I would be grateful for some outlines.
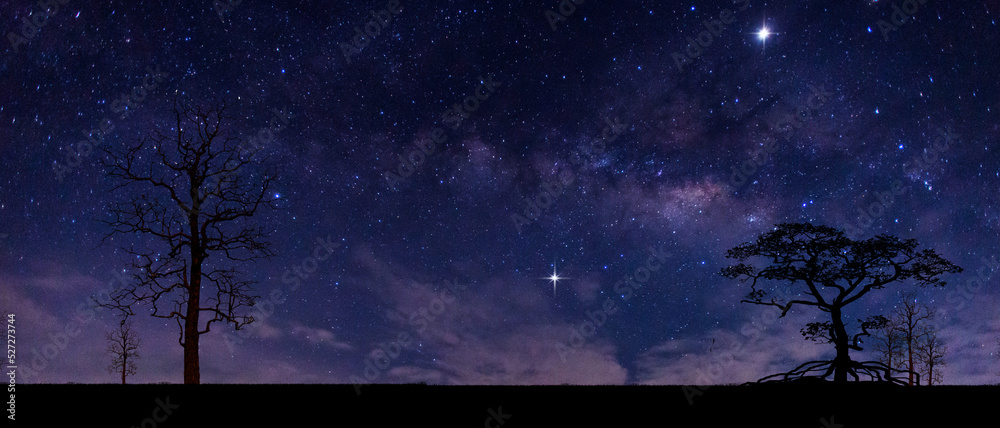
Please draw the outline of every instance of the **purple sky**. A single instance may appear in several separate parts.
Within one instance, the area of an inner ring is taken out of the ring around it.
[[[24,20],[43,12],[30,2],[0,1],[0,26],[7,35],[0,88],[0,310],[16,314],[17,354],[24,382],[112,382],[103,338],[118,322],[110,310],[88,312],[89,299],[131,266],[121,236],[100,246],[110,205],[151,189],[111,190],[95,152],[75,154],[82,137],[110,123],[98,144],[117,151],[156,130],[169,130],[173,97],[236,102],[230,136],[260,142],[279,178],[273,189],[279,207],[254,216],[251,223],[266,228],[275,257],[238,267],[267,302],[243,338],[219,323],[200,341],[202,383],[296,383],[419,382],[438,384],[639,384],[740,383],[790,369],[807,360],[833,358],[833,346],[806,341],[798,330],[825,315],[802,306],[774,322],[772,308],[739,303],[748,288],[717,273],[732,262],[724,252],[783,223],[808,222],[853,230],[866,237],[881,233],[915,239],[966,270],[945,277],[946,289],[918,289],[918,301],[937,307],[940,336],[947,345],[944,384],[1000,383],[1000,273],[983,260],[1000,260],[1000,121],[998,117],[998,2],[926,2],[890,31],[894,3],[887,1],[831,2],[586,2],[559,14],[560,1],[544,0],[512,6],[489,1],[402,2],[401,10],[379,14],[389,1],[347,1],[332,5],[245,1],[229,10],[214,10],[209,0],[157,6],[70,1],[18,44]],[[175,322],[145,316],[149,308],[137,308],[135,322],[143,341],[134,382],[182,382],[182,354]],[[846,321],[890,311],[910,283],[871,294],[849,308]],[[626,298],[616,283],[653,264],[645,284]],[[392,188],[386,177],[415,170]],[[363,43],[355,34],[371,24],[373,35]],[[128,242],[145,247],[156,243],[134,236]],[[418,148],[439,137],[430,155]],[[316,251],[317,238],[338,244]],[[391,21],[372,24],[372,10]],[[370,357],[393,356],[376,368]],[[868,351],[851,354],[856,359],[875,359]],[[552,291],[553,268],[563,278]],[[765,25],[772,34],[764,41],[757,35]],[[592,333],[583,322],[602,319]]]

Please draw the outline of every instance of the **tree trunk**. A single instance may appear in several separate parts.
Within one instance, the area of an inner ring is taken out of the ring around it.
[[[200,384],[199,346],[198,321],[198,301],[199,291],[195,284],[196,280],[192,280],[190,295],[188,300],[187,317],[185,321],[184,342],[184,384]]]
[[[836,356],[834,360],[834,382],[845,383],[847,382],[848,371],[850,364],[848,335],[847,335],[845,326],[841,318],[841,312],[840,308],[832,308],[830,312],[834,329],[834,340],[836,352]]]
[[[185,323],[184,340],[184,384],[200,384],[199,348],[198,319],[199,312],[200,288],[200,269],[193,266],[192,271]]]
[[[187,308],[184,331],[184,384],[200,384],[199,337],[200,294],[200,288],[202,272],[202,249],[200,242],[197,205],[194,214],[189,216],[189,222],[191,229],[191,274],[189,284]]]
[[[913,375],[914,368],[913,357],[913,336],[912,332],[913,328],[911,325],[907,334],[907,342],[908,362],[908,366],[909,374],[908,372],[909,381],[909,385],[912,386],[914,382]]]
[[[127,384],[126,383],[127,358],[127,354],[126,354],[122,356],[122,367],[121,380],[123,385]]]

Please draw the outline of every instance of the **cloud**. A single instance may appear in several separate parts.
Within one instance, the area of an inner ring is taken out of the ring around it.
[[[568,284],[579,301],[586,303],[593,302],[597,297],[597,292],[601,289],[602,285],[600,281],[600,276],[596,274],[590,273],[577,278],[572,278],[573,280]]]
[[[455,293],[445,293],[444,281],[432,282],[411,279],[414,275],[398,265],[362,257],[370,270],[379,272],[386,288],[378,293],[390,307],[385,322],[396,327],[384,336],[370,338],[369,344],[359,345],[359,349],[374,350],[382,343],[395,339],[400,332],[406,332],[414,338],[412,344],[372,382],[403,383],[420,382],[471,385],[491,384],[510,385],[553,384],[623,384],[627,378],[627,371],[616,359],[616,348],[611,342],[597,339],[576,350],[563,362],[555,345],[566,340],[573,326],[554,315],[548,302],[547,287],[539,287],[535,279],[528,287],[522,278],[494,278],[482,284],[460,284],[466,288]],[[415,313],[421,321],[418,325],[410,321]]]
[[[264,339],[277,339],[283,337],[283,330],[274,325],[269,321],[273,319],[272,317],[265,317],[259,320],[255,319],[253,323],[246,327],[252,329],[253,337]]]
[[[733,384],[755,381],[765,376],[788,371],[808,361],[832,358],[832,347],[805,340],[798,331],[801,325],[791,322],[780,322],[763,331],[756,339],[733,331],[718,329],[710,331],[702,338],[679,338],[653,347],[639,356],[637,360],[637,384],[692,384],[696,385]]]
[[[945,364],[938,368],[943,375],[942,383],[947,384],[975,385],[994,384],[1000,381],[1000,358],[997,354],[1000,350],[997,341],[1000,336],[1000,319],[988,319],[984,316],[981,323],[976,323],[970,320],[966,320],[962,323],[952,323],[941,328],[938,335],[945,344],[947,351],[944,358]]]
[[[334,333],[328,330],[319,328],[313,328],[297,323],[293,323],[291,330],[291,335],[296,338],[304,341],[312,345],[323,345],[332,348],[342,350],[350,350],[354,348],[348,343],[336,340]]]
[[[14,313],[21,383],[108,382],[107,374],[102,370],[109,362],[104,350],[104,336],[116,326],[114,315],[108,309],[94,309],[89,295],[97,290],[101,281],[79,273],[55,270],[42,272],[32,280],[14,276],[0,277],[0,289],[5,290],[0,296],[0,309],[5,310],[4,315]]]
[[[583,384],[587,385],[624,384],[627,378],[627,370],[616,361],[614,346],[607,342],[586,345],[570,353],[564,362],[556,350],[555,344],[566,336],[569,326],[556,327],[540,326],[482,337],[465,333],[453,335],[444,335],[423,343],[428,349],[424,353],[433,355],[429,363],[403,365],[390,369],[382,382],[399,383],[425,382],[439,384],[476,385],[532,385]],[[457,339],[448,341],[445,336]]]

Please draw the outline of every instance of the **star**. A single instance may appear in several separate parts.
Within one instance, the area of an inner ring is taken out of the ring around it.
[[[556,269],[555,263],[553,263],[553,272],[551,276],[543,278],[540,279],[543,279],[548,280],[552,282],[553,286],[553,294],[555,297],[557,282],[559,280],[568,279],[570,278],[562,277],[558,276]]]
[[[760,40],[766,42],[766,39],[772,34],[769,29],[765,26],[758,31],[757,35]]]
[[[766,23],[767,21],[766,15],[763,20],[762,24],[760,28],[756,33],[757,38],[762,42],[762,50],[766,48],[766,42],[769,37],[778,34],[773,32],[768,28]]]

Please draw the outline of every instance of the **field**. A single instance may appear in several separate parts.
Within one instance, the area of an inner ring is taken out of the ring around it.
[[[878,426],[938,426],[931,421],[966,427],[976,420],[976,425],[995,426],[995,406],[1000,395],[999,386],[954,386],[908,387],[868,384],[833,385],[824,383],[812,385],[771,385],[692,387],[672,386],[474,386],[364,385],[359,396],[352,385],[31,385],[17,387],[17,426],[79,426],[96,422],[106,426],[166,427],[225,426],[257,426],[266,421],[283,422],[282,426],[293,421],[310,422],[306,426],[357,425],[356,420],[377,426],[422,425],[429,422],[450,426],[592,426],[599,421],[660,426],[791,426],[811,428]]]

